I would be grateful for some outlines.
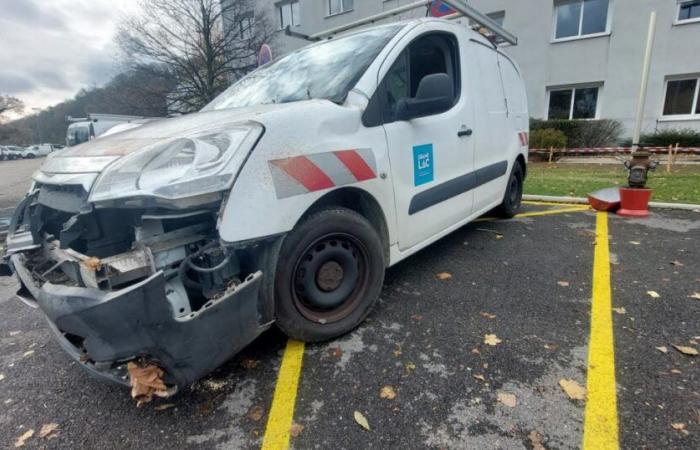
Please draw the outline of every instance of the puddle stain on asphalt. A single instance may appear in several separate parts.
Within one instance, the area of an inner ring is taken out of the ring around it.
[[[650,213],[649,217],[638,219],[626,219],[626,223],[645,226],[649,228],[658,229],[680,233],[686,233],[700,228],[700,220],[693,220],[683,219],[664,217],[654,213]]]

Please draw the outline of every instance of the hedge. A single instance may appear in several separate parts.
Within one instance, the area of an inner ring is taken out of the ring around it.
[[[536,130],[553,129],[561,132],[567,137],[567,143],[569,148],[590,148],[615,146],[619,144],[623,127],[621,123],[615,120],[608,119],[596,120],[550,120],[530,119],[530,128],[531,132]],[[531,148],[536,148],[532,144]]]

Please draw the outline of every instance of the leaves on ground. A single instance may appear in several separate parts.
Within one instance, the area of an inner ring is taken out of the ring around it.
[[[622,315],[626,314],[626,310],[624,307],[621,307],[617,308],[612,308],[613,311],[618,314]]]
[[[395,344],[396,347],[393,353],[395,357],[398,357],[402,355],[402,350],[400,344]]]
[[[33,429],[29,429],[24,433],[20,436],[17,439],[14,444],[15,449],[16,448],[23,447],[28,439],[29,439],[34,435],[34,431]]]
[[[46,438],[50,439],[56,436],[56,432],[60,426],[56,423],[47,423],[49,424],[44,424],[41,428],[39,432],[39,437],[42,438]]]
[[[32,356],[35,352],[34,350],[30,350],[23,353],[23,357],[27,357]]]
[[[641,243],[637,241],[629,241],[630,244],[635,245],[641,245]]]
[[[357,424],[358,424],[363,428],[368,431],[370,430],[370,427],[368,422],[366,418],[362,413],[358,411],[354,411],[354,419]]]
[[[665,346],[658,346],[660,347],[655,347],[655,349],[665,354],[668,353],[668,348]]]
[[[0,381],[4,380],[5,379],[5,375],[4,374],[0,374]]]
[[[260,363],[260,361],[252,358],[244,358],[241,364],[244,368],[248,370],[254,369],[258,367]]]
[[[334,357],[339,359],[342,357],[343,353],[342,349],[339,347],[334,347],[330,349],[329,348],[328,352],[331,357]]]
[[[397,397],[395,396],[397,395],[393,387],[388,385],[383,387],[380,390],[380,398],[385,399],[392,400]]]
[[[137,406],[140,406],[151,401],[154,395],[161,397],[168,397],[168,389],[163,380],[164,372],[161,368],[153,364],[140,365],[132,361],[127,364],[127,368],[129,375],[131,388],[131,397],[137,401]]]
[[[670,264],[675,266],[682,267],[685,265],[679,261],[675,260],[670,263]]]
[[[655,298],[660,298],[660,296],[656,291],[650,290],[646,292],[650,297]]]
[[[534,430],[533,430],[528,434],[528,438],[531,444],[533,450],[546,450],[546,449],[543,445],[542,439],[543,439],[542,435],[538,432]]]
[[[493,314],[491,314],[487,312],[481,312],[480,315],[488,319],[495,319],[497,316]]]
[[[482,374],[475,374],[474,373],[473,378],[477,379],[481,381],[486,381],[485,378],[486,377]]]
[[[698,292],[694,292],[693,294],[688,297],[692,299],[700,300],[700,293]]]
[[[452,276],[450,273],[446,272],[441,272],[436,275],[436,278],[443,281],[452,278]]]
[[[567,281],[558,281],[557,284],[562,287],[569,287],[570,285],[571,284]]]
[[[157,411],[164,411],[175,407],[176,405],[172,403],[168,403],[164,404],[158,405],[153,408]]]
[[[697,356],[698,354],[698,350],[692,347],[673,344],[671,345],[678,351],[683,354],[691,356]]]
[[[415,371],[416,367],[414,363],[409,361],[410,362],[405,363],[404,365],[407,373],[409,374]]]
[[[491,346],[495,346],[501,343],[503,341],[494,334],[488,334],[484,336],[484,344],[486,344]]]
[[[415,314],[411,316],[411,319],[415,321],[419,321],[423,320],[423,316],[418,314]]]
[[[264,414],[264,409],[262,406],[258,405],[253,405],[248,411],[246,415],[247,418],[252,421],[257,422],[261,420]]]
[[[293,422],[290,428],[289,433],[290,431],[290,436],[294,437],[298,437],[302,432],[304,429],[304,425],[302,425],[296,422]]]
[[[560,387],[561,387],[570,399],[579,400],[585,400],[586,393],[586,389],[582,386],[575,380],[569,379],[561,379],[559,382]]]
[[[515,395],[508,393],[502,392],[497,393],[497,398],[500,403],[506,406],[511,408],[515,407],[517,402],[516,397]]]
[[[687,429],[686,430],[687,426],[685,423],[676,422],[678,423],[671,423],[671,427],[675,430],[680,432],[684,434],[684,435],[688,435],[689,433]]]

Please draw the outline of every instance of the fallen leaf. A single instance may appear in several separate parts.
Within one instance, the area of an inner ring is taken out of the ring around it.
[[[28,351],[24,353],[23,352],[23,357],[26,357],[31,356],[35,353],[34,350],[30,350]]]
[[[4,374],[0,374],[0,381],[4,380],[5,379],[5,375]]]
[[[533,450],[546,450],[542,443],[542,437],[540,433],[534,430],[532,430],[528,435],[528,440],[529,438]]]
[[[490,345],[491,346],[495,346],[501,343],[502,341],[494,334],[488,334],[484,336],[484,344]]]
[[[335,347],[328,350],[330,356],[340,359],[342,357],[343,353],[342,349],[339,347]]]
[[[498,392],[497,397],[498,401],[504,405],[511,408],[515,407],[517,402],[516,400],[516,396],[512,394],[503,392]]]
[[[439,280],[447,280],[453,277],[452,276],[450,273],[445,272],[441,272],[436,275],[436,278]]]
[[[157,411],[162,411],[170,409],[176,406],[177,405],[170,403],[166,403],[168,404],[163,404],[159,405],[154,408]]]
[[[635,245],[641,245],[641,243],[637,241],[629,241],[630,244]]]
[[[41,428],[39,432],[39,436],[40,438],[44,438],[49,437],[49,439],[52,437],[51,434],[58,430],[59,426],[57,423],[51,423],[47,424],[44,424]]]
[[[245,369],[249,370],[254,369],[258,367],[260,363],[260,361],[255,359],[250,358],[246,358],[242,361],[242,365]]]
[[[257,422],[261,420],[264,414],[264,409],[261,405],[256,405],[251,407],[248,411],[246,415],[246,418],[253,421]]]
[[[131,388],[131,397],[137,401],[137,406],[150,402],[154,395],[161,396],[168,396],[168,389],[163,380],[164,371],[161,368],[153,364],[142,365],[132,361],[127,364],[127,368],[129,375]]]
[[[680,374],[683,372],[677,369],[671,369],[670,372],[676,374]]]
[[[504,237],[504,235],[500,234],[496,234],[495,237],[498,240],[503,239]]]
[[[548,350],[555,350],[559,347],[557,345],[549,344],[544,344],[544,348]]]
[[[298,437],[302,432],[304,429],[304,425],[298,424],[300,423],[293,422],[290,428],[289,433],[290,431],[290,436],[294,437]]]
[[[692,299],[700,300],[700,293],[696,292],[693,293],[693,294],[688,297]]]
[[[406,372],[409,373],[413,372],[416,368],[415,364],[409,361],[405,365]]]
[[[225,380],[224,380],[205,379],[202,383],[206,388],[212,391],[218,391],[226,387],[227,383]]]
[[[420,321],[424,318],[423,317],[422,315],[416,315],[418,314],[410,316],[412,317],[410,318],[415,321]]]
[[[655,298],[660,298],[660,295],[655,291],[649,290],[651,291],[647,291],[647,293],[650,297]]]
[[[678,351],[683,354],[691,356],[697,356],[698,354],[698,350],[692,347],[687,346],[683,346],[672,344],[673,347]]]
[[[682,267],[684,266],[684,264],[676,260],[674,262],[673,260],[670,264],[675,266]]]
[[[672,423],[671,425],[674,430],[682,430],[686,429],[687,425],[684,423]]]
[[[497,316],[493,314],[487,313],[489,312],[481,312],[480,315],[488,319],[495,319]]]
[[[34,435],[34,431],[33,429],[29,429],[19,437],[17,439],[14,444],[15,449],[16,448],[23,447],[28,439],[30,438]]]
[[[485,381],[485,376],[481,374],[475,374],[474,373],[473,378],[477,379],[481,381]]]
[[[471,351],[471,353],[477,355],[481,355],[481,353],[479,349],[477,348],[473,348]]]
[[[570,398],[576,400],[584,400],[586,395],[586,389],[580,385],[577,381],[570,379],[562,379],[558,382],[560,386],[569,397]]]
[[[368,422],[366,418],[363,414],[358,411],[354,411],[354,419],[356,422],[358,424],[363,428],[368,431],[370,430],[370,427]]]
[[[624,307],[621,307],[617,308],[612,308],[612,310],[618,314],[622,315],[626,314],[626,309]]]
[[[668,348],[665,346],[658,346],[660,347],[655,347],[655,349],[665,354],[668,353]]]
[[[566,287],[570,286],[570,283],[567,281],[558,281],[557,283],[559,286]]]
[[[394,344],[396,345],[396,349],[393,352],[394,356],[397,357],[401,356],[402,354],[402,350],[400,345],[398,344]]]
[[[388,385],[383,387],[380,390],[380,398],[384,399],[393,400],[396,396],[397,395],[393,387]]]

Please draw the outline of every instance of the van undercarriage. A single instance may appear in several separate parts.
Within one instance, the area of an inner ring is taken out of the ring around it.
[[[271,324],[273,319],[271,284],[262,273],[272,273],[281,238],[273,238],[234,246],[222,244],[215,227],[222,198],[203,207],[179,209],[111,205],[107,208],[96,208],[86,201],[86,195],[79,185],[38,185],[18,206],[8,234],[6,257],[21,283],[17,296],[31,306],[41,308],[62,346],[73,358],[93,373],[122,384],[128,384],[127,364],[132,361],[159,367],[164,371],[163,381],[173,391],[196,380],[220,365],[248,344]]]

